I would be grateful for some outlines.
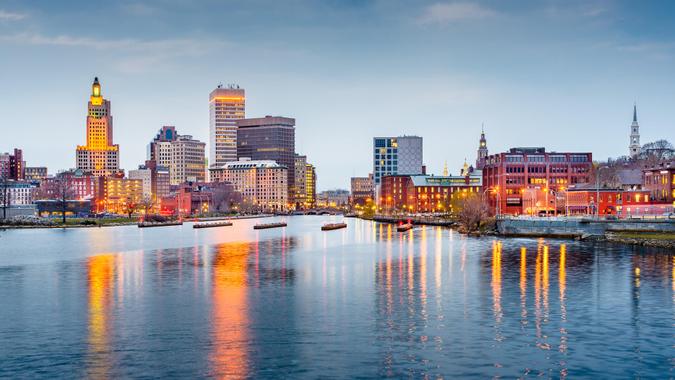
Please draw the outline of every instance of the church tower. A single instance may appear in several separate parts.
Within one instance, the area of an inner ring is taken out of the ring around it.
[[[629,156],[632,158],[636,158],[640,153],[641,148],[640,143],[639,125],[637,119],[636,103],[634,105],[634,109],[633,120],[631,126],[630,140],[629,147]]]
[[[481,136],[479,142],[479,147],[477,151],[476,169],[481,170],[484,168],[487,156],[488,156],[488,150],[484,131],[484,127],[482,125],[481,132]]]

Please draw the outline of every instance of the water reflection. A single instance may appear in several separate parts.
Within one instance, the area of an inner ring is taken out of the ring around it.
[[[112,364],[110,341],[112,290],[114,284],[115,264],[115,255],[101,255],[91,257],[87,261],[87,265],[89,317],[88,356],[88,367],[87,371],[88,377],[96,379],[104,379],[109,377]]]
[[[258,232],[248,228],[215,231],[143,230],[144,242],[175,238],[171,232],[199,240],[212,233],[223,241],[179,240],[185,247],[118,252],[65,259],[60,257],[39,265],[24,262],[0,268],[0,337],[5,344],[0,345],[0,378],[66,377],[79,374],[93,378],[199,378],[208,377],[231,378],[382,378],[484,378],[488,377],[607,378],[626,377],[667,378],[675,368],[675,350],[672,344],[672,321],[675,304],[675,257],[672,252],[585,242],[523,239],[468,238],[441,227],[418,227],[400,234],[393,226],[361,221],[350,222],[348,229],[327,234],[319,231],[323,218],[299,218],[303,228]],[[115,241],[108,236],[94,236],[92,241]]]

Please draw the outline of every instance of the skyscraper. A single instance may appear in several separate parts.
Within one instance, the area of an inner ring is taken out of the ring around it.
[[[483,127],[481,129],[481,134],[479,142],[479,147],[477,151],[476,169],[482,170],[485,165],[485,161],[488,155],[488,150],[486,142],[486,139]]]
[[[113,121],[111,113],[110,101],[102,97],[101,92],[101,87],[96,76],[92,85],[92,91],[88,105],[88,113],[86,121],[86,146],[77,146],[76,153],[76,168],[84,171],[89,172],[96,176],[107,176],[119,171],[119,146],[113,143]]]
[[[170,184],[177,185],[186,182],[201,182],[205,180],[205,143],[194,139],[189,135],[179,135],[176,131],[174,126],[163,126],[148,147],[148,160],[152,160],[156,162],[158,166],[162,166],[169,169],[170,177]]]
[[[374,168],[373,173],[376,186],[380,183],[382,177],[386,175],[406,174],[407,175],[418,175],[423,174],[423,141],[422,137],[416,136],[401,136],[399,137],[375,137],[373,141],[373,158]]]
[[[279,117],[267,116],[263,118],[256,118],[244,119],[237,121],[237,154],[239,158],[249,158],[253,160],[272,160],[288,169],[287,172],[288,198],[289,202],[295,202],[293,198],[295,193],[295,183],[294,179],[295,175],[295,118]]]
[[[236,121],[245,118],[245,90],[235,85],[229,85],[226,89],[220,84],[216,89],[211,92],[209,97],[210,113],[210,136],[209,165],[212,167],[218,167],[223,165],[228,162],[237,160],[237,130]]]
[[[634,105],[634,109],[633,120],[631,126],[631,130],[629,146],[629,156],[632,158],[636,158],[640,153],[641,148],[640,143],[639,125],[637,119],[636,103]]]

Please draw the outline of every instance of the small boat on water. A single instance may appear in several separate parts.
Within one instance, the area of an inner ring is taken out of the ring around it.
[[[329,224],[324,224],[321,228],[322,231],[334,230],[348,227],[346,223],[327,223]]]
[[[157,227],[172,226],[182,225],[184,223],[181,221],[170,221],[168,222],[139,222],[138,225],[139,228]]]
[[[220,227],[231,226],[233,225],[233,223],[229,221],[219,221],[221,222],[201,223],[197,223],[193,224],[193,228],[197,229],[202,228]]]
[[[278,222],[276,223],[272,223],[260,224],[254,225],[253,229],[266,229],[273,228],[286,227],[288,223],[284,222]]]
[[[397,231],[400,232],[404,232],[409,230],[413,228],[413,225],[410,223],[404,223],[406,224],[401,224],[397,226]]]

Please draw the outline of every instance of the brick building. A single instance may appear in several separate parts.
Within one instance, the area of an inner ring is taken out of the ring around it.
[[[563,191],[571,186],[590,182],[592,170],[592,153],[572,153],[546,152],[545,148],[513,148],[506,152],[488,156],[483,169],[483,187],[491,190],[489,199],[493,208],[499,202],[500,213],[511,214],[521,214],[527,211],[534,213],[554,213],[553,206],[550,201],[555,192]],[[540,201],[548,198],[549,204]]]
[[[387,212],[395,211],[416,213],[423,212],[452,212],[461,199],[472,194],[480,194],[482,190],[482,181],[480,175],[456,176],[402,175],[384,176],[381,183],[380,202],[380,207]]]

